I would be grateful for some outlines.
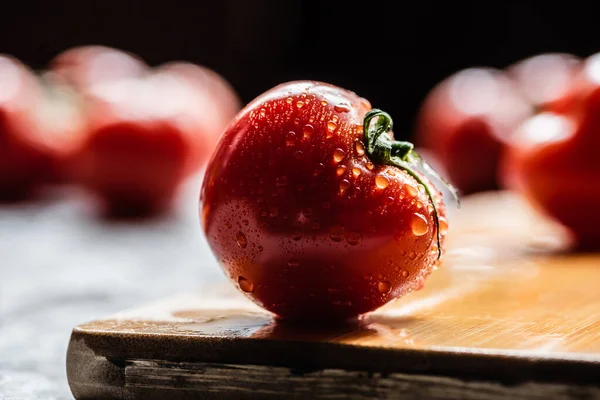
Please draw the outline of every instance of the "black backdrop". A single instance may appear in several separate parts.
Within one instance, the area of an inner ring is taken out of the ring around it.
[[[187,60],[203,64],[217,70],[231,82],[245,102],[280,82],[297,79],[319,79],[346,87],[369,99],[374,106],[388,110],[395,119],[396,135],[409,137],[416,110],[427,92],[441,79],[459,69],[471,66],[489,66],[501,68],[522,58],[543,52],[567,52],[584,57],[600,50],[600,32],[597,13],[584,2],[513,1],[433,2],[371,1],[363,2],[303,0],[220,0],[113,1],[84,0],[80,1],[41,1],[3,2],[0,18],[0,52],[15,55],[34,68],[42,68],[51,57],[70,46],[86,44],[103,44],[133,51],[152,65],[171,60]]]

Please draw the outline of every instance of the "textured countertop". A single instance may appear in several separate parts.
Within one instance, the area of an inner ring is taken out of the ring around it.
[[[97,217],[93,206],[82,193],[65,191],[32,203],[0,206],[0,399],[72,399],[66,378],[65,365],[66,350],[72,328],[78,324],[169,295],[197,290],[206,284],[225,279],[202,236],[197,213],[199,179],[193,179],[184,189],[173,214],[147,221],[125,222],[107,222]]]

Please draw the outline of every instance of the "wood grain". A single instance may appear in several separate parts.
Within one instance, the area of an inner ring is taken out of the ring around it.
[[[224,396],[249,395],[257,384],[273,397],[294,386],[294,378],[314,389],[311,398],[333,398],[336,392],[356,398],[376,398],[378,393],[387,396],[395,393],[416,394],[415,389],[426,385],[432,398],[518,398],[600,396],[596,386],[600,384],[600,255],[570,253],[570,238],[567,232],[533,212],[524,202],[508,193],[493,193],[470,197],[453,217],[448,250],[442,265],[429,279],[423,288],[357,321],[335,327],[295,326],[279,322],[250,302],[231,286],[220,287],[208,292],[184,295],[80,325],[74,329],[68,354],[68,374],[71,387],[77,399],[95,397],[103,394],[111,398],[133,396],[143,388],[167,387],[172,393],[219,393]],[[353,388],[365,373],[367,393]],[[280,378],[270,381],[265,378],[269,373]],[[411,383],[406,390],[400,390],[407,381]]]

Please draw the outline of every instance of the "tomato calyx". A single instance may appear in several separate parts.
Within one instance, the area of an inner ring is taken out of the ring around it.
[[[389,114],[379,109],[373,109],[365,114],[363,125],[363,130],[365,133],[365,145],[367,154],[375,161],[381,164],[394,166],[404,171],[414,178],[419,184],[423,185],[432,205],[436,229],[438,252],[438,259],[442,256],[441,236],[439,226],[439,220],[438,207],[429,184],[425,182],[417,172],[418,167],[438,180],[447,188],[454,198],[458,206],[460,206],[460,202],[457,189],[437,173],[414,149],[414,145],[410,142],[393,140],[388,134],[393,128],[393,120]]]

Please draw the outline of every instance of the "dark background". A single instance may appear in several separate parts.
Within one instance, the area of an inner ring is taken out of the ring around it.
[[[597,12],[583,2],[531,2],[513,1],[433,2],[370,1],[364,2],[302,0],[138,1],[25,1],[3,6],[0,28],[0,52],[13,54],[35,68],[42,68],[57,53],[74,45],[101,44],[116,47],[136,53],[152,65],[171,60],[187,60],[203,64],[218,71],[230,81],[245,102],[280,82],[298,79],[318,79],[346,87],[369,99],[374,106],[387,110],[395,119],[396,135],[409,136],[416,110],[426,94],[436,83],[453,72],[471,66],[504,67],[520,59],[543,52],[566,52],[584,57],[598,51],[600,40]]]

